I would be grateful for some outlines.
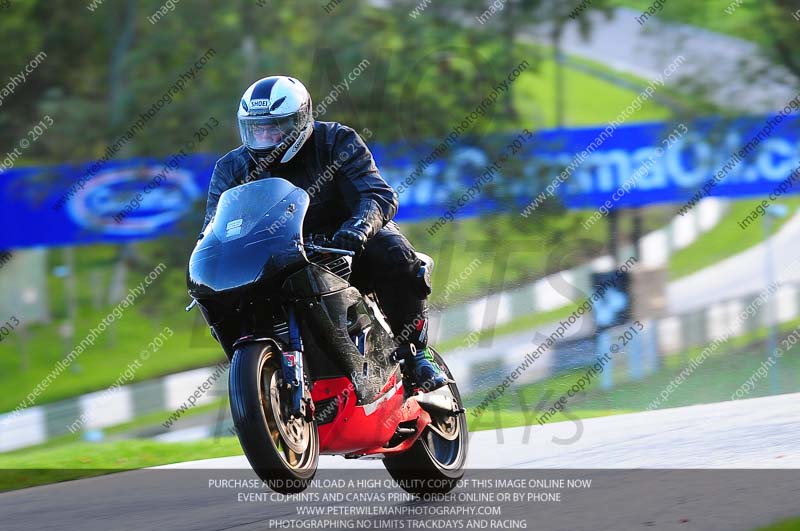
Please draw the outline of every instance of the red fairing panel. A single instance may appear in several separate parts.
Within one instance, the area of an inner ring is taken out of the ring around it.
[[[333,422],[319,426],[320,446],[321,453],[328,454],[373,453],[383,447],[393,436],[399,423],[405,421],[419,418],[421,410],[415,400],[408,400],[409,404],[403,404],[403,389],[402,382],[396,382],[394,375],[386,387],[387,391],[374,402],[361,406],[356,406],[356,398],[351,381],[345,377],[315,381],[311,394],[315,403],[337,396],[338,412]]]

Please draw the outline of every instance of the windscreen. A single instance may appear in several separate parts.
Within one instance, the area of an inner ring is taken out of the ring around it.
[[[221,195],[213,223],[213,230],[218,239],[224,242],[243,237],[247,235],[258,225],[262,222],[262,218],[280,203],[286,201],[286,197],[298,188],[284,179],[272,178],[256,181],[227,190]],[[281,218],[277,216],[276,223]]]
[[[245,287],[257,282],[277,278],[294,270],[305,263],[305,256],[298,244],[302,239],[303,220],[309,203],[308,193],[281,178],[270,178],[256,181],[230,189],[221,195],[213,222],[198,243],[190,259],[189,272],[192,296],[208,297],[214,293]]]

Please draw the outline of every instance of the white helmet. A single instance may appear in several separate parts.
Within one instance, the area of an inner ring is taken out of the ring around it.
[[[268,158],[268,165],[273,165],[278,162],[285,163],[293,158],[311,135],[313,129],[312,104],[309,92],[299,80],[284,76],[270,76],[253,83],[242,96],[237,114],[240,133],[242,142],[254,157]]]

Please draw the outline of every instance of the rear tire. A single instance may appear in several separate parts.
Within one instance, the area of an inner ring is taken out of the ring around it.
[[[281,369],[280,355],[271,343],[258,342],[243,345],[235,351],[230,370],[229,389],[232,416],[240,443],[254,471],[274,491],[286,494],[301,492],[308,487],[316,472],[319,456],[319,439],[316,423],[297,418],[289,419],[285,413],[286,393],[280,389]]]
[[[383,461],[384,465],[389,473],[403,489],[412,494],[419,496],[432,493],[445,493],[451,491],[463,476],[468,449],[469,436],[465,411],[449,418],[431,413],[432,420],[439,429],[454,438],[448,440],[428,426],[420,437],[408,451],[398,455],[387,456]],[[430,348],[435,360],[449,378],[453,380],[451,372],[438,352]],[[463,404],[456,383],[447,385],[462,410]]]

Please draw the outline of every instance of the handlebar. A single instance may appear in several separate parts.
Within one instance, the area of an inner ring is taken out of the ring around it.
[[[315,244],[305,243],[304,246],[307,250],[318,252],[336,254],[354,257],[355,256],[355,252],[342,249],[333,248],[320,246]]]

